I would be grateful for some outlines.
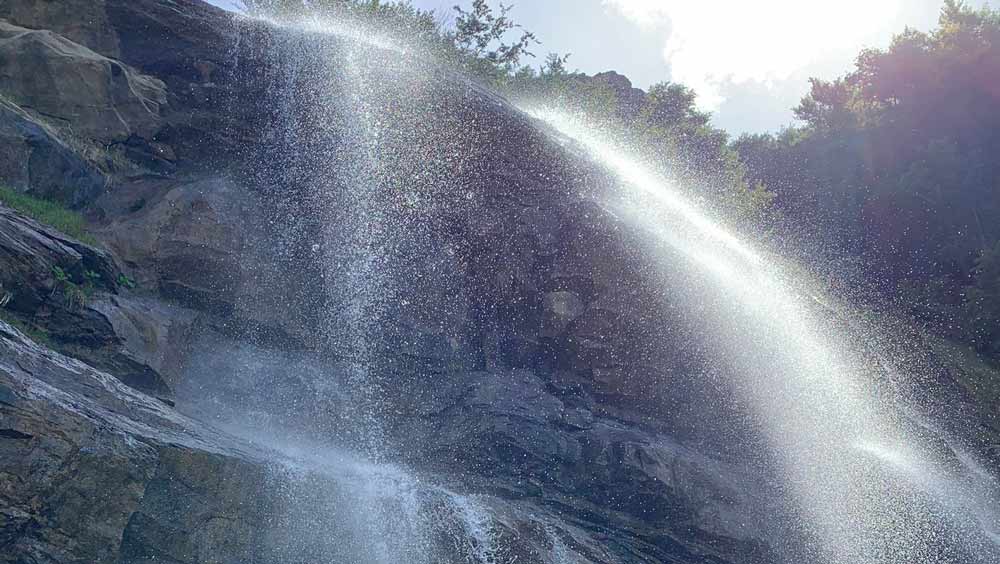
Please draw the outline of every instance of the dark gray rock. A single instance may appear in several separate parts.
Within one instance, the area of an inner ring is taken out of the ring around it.
[[[0,206],[0,256],[4,266],[0,282],[7,291],[12,294],[11,309],[26,312],[32,311],[49,300],[59,290],[54,272],[56,268],[62,269],[74,284],[83,284],[87,278],[84,274],[89,271],[98,275],[92,282],[97,290],[115,291],[122,272],[110,253],[79,241],[5,207]]]
[[[780,511],[769,498],[766,475],[749,470],[741,460],[709,456],[672,439],[625,422],[600,415],[600,405],[587,393],[561,391],[528,371],[502,373],[457,374],[420,382],[406,390],[410,399],[399,430],[404,457],[447,474],[461,467],[466,479],[502,497],[525,500],[544,506],[557,506],[581,528],[606,536],[610,546],[618,547],[622,561],[629,561],[623,554],[641,554],[654,561],[703,562],[775,562],[774,541],[783,534],[780,523],[763,517]]]
[[[133,148],[130,158],[155,161],[161,167],[163,159],[183,162],[183,168],[211,171],[228,164],[244,147],[244,141],[257,137],[260,111],[266,107],[262,82],[250,80],[236,85],[234,68],[248,50],[239,48],[241,25],[234,25],[233,15],[200,0],[177,0],[158,2],[123,0],[68,0],[56,2],[28,0],[0,0],[0,14],[15,25],[33,29],[51,30],[105,57],[118,61],[167,84],[167,104],[161,107],[164,127],[156,136]],[[236,88],[242,90],[242,100],[254,99],[261,102],[234,104]],[[247,22],[248,29],[261,26]]]
[[[137,269],[141,286],[156,288],[161,295],[191,306],[222,313],[231,312],[234,306],[245,235],[241,198],[237,187],[224,179],[210,179],[192,182],[153,180],[145,184],[135,183],[132,189],[116,194],[108,194],[100,203],[114,219],[103,231],[106,242],[125,263]]]
[[[593,83],[606,85],[618,100],[618,104],[625,119],[636,119],[645,102],[645,92],[633,86],[630,80],[625,76],[613,71],[606,71],[584,79]]]
[[[88,303],[88,309],[100,315],[109,326],[114,337],[107,342],[100,357],[83,351],[80,356],[121,379],[125,383],[151,394],[169,400],[185,368],[191,337],[199,318],[199,313],[155,299],[133,296],[125,296],[105,294]]]
[[[157,113],[127,112],[125,129],[100,129],[116,96],[91,88],[75,101],[18,83],[19,100],[31,109],[48,100],[64,121],[113,138],[146,173],[123,175],[97,199],[89,184],[58,188],[62,172],[89,178],[58,130],[27,108],[8,105],[8,144],[27,155],[60,155],[49,169],[0,160],[21,185],[89,207],[101,237],[148,295],[139,297],[110,285],[78,311],[56,304],[50,266],[62,263],[76,275],[99,262],[111,281],[119,271],[111,258],[8,213],[0,215],[0,283],[26,287],[9,305],[17,314],[47,328],[65,349],[121,379],[41,349],[0,324],[0,559],[47,562],[354,562],[369,555],[374,537],[401,563],[444,553],[440,561],[469,562],[488,534],[497,553],[524,562],[771,562],[795,537],[756,450],[745,414],[713,377],[712,340],[699,313],[677,307],[691,281],[646,255],[642,234],[607,212],[599,195],[614,183],[606,169],[493,94],[429,62],[369,51],[359,58],[375,92],[365,109],[379,117],[379,166],[365,165],[343,54],[352,47],[335,37],[293,33],[225,14],[196,0],[0,0],[0,13],[32,32],[23,38],[68,50],[65,71],[89,71],[88,79],[143,80],[147,88],[123,107],[155,101]],[[289,443],[306,438],[326,446],[300,445],[296,464],[217,433],[120,383],[161,395],[181,389],[180,408],[208,419],[257,424]],[[422,474],[349,460],[328,446],[358,446],[374,421],[380,447]],[[619,75],[599,75],[619,96],[637,99],[636,91]],[[308,463],[315,450],[338,464]],[[368,265],[351,254],[377,248]],[[115,485],[101,503],[83,504]],[[391,515],[414,516],[412,528]],[[383,523],[373,530],[359,515]]]
[[[119,58],[118,38],[113,28],[109,27],[105,9],[107,3],[103,0],[76,0],[33,2],[27,2],[19,0],[0,0],[0,15],[12,22],[24,27],[35,29],[49,29],[79,44],[84,45],[99,53],[111,58]]]

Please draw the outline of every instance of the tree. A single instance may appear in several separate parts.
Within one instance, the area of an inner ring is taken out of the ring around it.
[[[528,50],[531,45],[540,43],[532,32],[525,31],[508,16],[512,6],[500,5],[500,13],[496,15],[485,0],[474,0],[470,10],[465,10],[459,6],[453,7],[458,15],[455,20],[454,42],[458,49],[471,60],[485,61],[496,69],[509,74],[517,69],[522,58],[535,56]],[[515,30],[521,30],[520,36],[511,43],[504,42],[508,33]]]
[[[868,278],[878,282],[886,296],[921,296],[919,311],[932,312],[944,331],[964,316],[966,334],[990,333],[987,317],[971,314],[975,308],[961,302],[976,294],[979,304],[990,303],[986,297],[993,248],[1000,237],[1000,100],[1000,13],[986,8],[975,10],[958,1],[947,0],[942,9],[937,30],[928,33],[907,29],[896,35],[888,48],[862,50],[851,72],[833,81],[812,80],[810,90],[794,111],[803,124],[778,136],[745,137],[733,142],[752,182],[762,182],[776,193],[777,207],[790,216],[790,225],[802,226],[803,231],[823,233],[821,248],[844,260],[860,261]],[[973,278],[977,280],[974,293],[963,292]],[[986,307],[987,316],[997,313]]]
[[[796,117],[815,130],[824,132],[844,130],[857,125],[858,116],[855,110],[857,106],[856,95],[856,75],[850,76],[832,81],[825,81],[814,78],[810,79],[810,92],[793,111]]]
[[[666,127],[673,126],[683,123],[689,123],[696,126],[703,126],[708,124],[710,116],[696,109],[696,93],[686,86],[676,83],[665,82],[651,85],[646,97],[646,102],[642,110],[643,118],[647,123]]]

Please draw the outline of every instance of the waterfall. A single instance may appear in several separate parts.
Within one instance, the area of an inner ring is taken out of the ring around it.
[[[251,75],[265,79],[272,112],[263,120],[259,138],[248,143],[254,165],[244,173],[261,191],[270,211],[259,229],[276,240],[256,250],[275,264],[276,276],[263,275],[243,305],[250,310],[267,301],[274,317],[293,319],[304,328],[296,338],[306,350],[278,358],[254,348],[205,354],[208,366],[237,362],[256,420],[233,408],[229,429],[272,453],[281,505],[274,529],[266,532],[277,562],[590,562],[576,550],[571,528],[544,511],[511,509],[497,498],[443,485],[432,477],[395,463],[388,429],[402,419],[387,397],[389,385],[409,390],[433,387],[439,374],[490,366],[492,356],[516,356],[501,330],[497,343],[478,342],[467,325],[523,321],[502,310],[519,296],[500,295],[478,302],[463,294],[462,246],[445,235],[460,217],[490,223],[485,198],[517,197],[517,186],[481,185],[480,155],[493,150],[490,141],[510,115],[499,112],[477,122],[463,103],[505,107],[505,103],[427,60],[363,28],[312,20],[291,25],[273,24],[263,36],[248,38],[249,60],[267,63]],[[763,437],[771,488],[782,496],[784,545],[776,548],[789,560],[839,564],[996,562],[999,554],[998,486],[959,443],[942,446],[921,429],[903,389],[907,378],[877,344],[886,337],[854,326],[842,306],[765,248],[725,227],[691,195],[585,124],[553,111],[528,109],[540,130],[583,154],[584,168],[596,163],[612,182],[566,165],[565,176],[539,175],[546,187],[582,182],[608,216],[641,234],[643,258],[686,286],[669,288],[711,338],[720,387],[749,407],[749,427]],[[540,530],[532,559],[512,554],[509,541],[517,519]],[[427,357],[406,383],[392,380],[415,350]],[[462,84],[447,103],[437,98],[443,79]],[[321,443],[295,447],[303,435]]]

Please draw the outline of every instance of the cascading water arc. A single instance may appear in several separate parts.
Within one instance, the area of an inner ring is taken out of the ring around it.
[[[651,260],[683,269],[693,289],[687,292],[688,307],[698,311],[710,325],[731,391],[750,404],[755,426],[766,439],[781,476],[776,487],[794,501],[792,529],[800,529],[801,539],[786,549],[791,558],[850,564],[913,562],[931,564],[1000,561],[1000,545],[996,544],[998,506],[995,485],[976,489],[955,474],[968,473],[968,468],[953,469],[913,428],[906,416],[902,398],[879,363],[892,364],[854,346],[850,329],[819,291],[786,272],[777,261],[716,222],[671,181],[642,165],[625,146],[600,136],[586,121],[545,109],[528,109],[531,114],[612,173],[610,190],[597,196],[603,208],[641,231]]]

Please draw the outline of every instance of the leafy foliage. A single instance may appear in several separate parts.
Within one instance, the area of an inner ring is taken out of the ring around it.
[[[634,89],[626,78],[611,72],[592,77],[568,70],[569,55],[550,54],[538,69],[521,64],[525,58],[534,56],[530,49],[539,42],[534,34],[525,30],[510,18],[511,6],[501,4],[495,11],[486,0],[471,0],[469,7],[454,6],[454,26],[444,25],[444,19],[431,12],[415,9],[407,2],[383,2],[374,0],[251,0],[251,9],[273,15],[317,14],[338,19],[357,20],[374,29],[382,29],[427,51],[438,60],[457,68],[515,99],[526,101],[542,100],[565,111],[580,114],[644,148],[651,162],[657,163],[684,184],[720,194],[734,215],[758,222],[768,217],[772,196],[763,184],[747,182],[743,169],[724,132],[709,126],[710,116],[696,109],[694,92],[680,84],[665,83],[654,86],[647,92]]]
[[[485,0],[473,0],[471,9],[467,11],[458,6],[454,8],[458,15],[455,21],[455,30],[452,36],[454,44],[468,61],[483,61],[489,66],[507,73],[514,71],[523,56],[534,56],[528,49],[533,44],[538,44],[536,36],[531,32],[525,31],[508,17],[511,7],[500,4],[499,14],[495,14]],[[511,43],[506,43],[505,38],[510,31],[521,30],[519,38]]]
[[[138,285],[136,281],[130,277],[124,274],[119,274],[118,278],[116,281],[117,286],[126,288],[130,290],[136,289]]]
[[[99,273],[89,270],[84,270],[81,282],[74,281],[72,276],[64,269],[58,266],[52,266],[52,272],[55,283],[53,292],[61,295],[67,307],[74,309],[79,309],[85,306],[87,302],[93,295],[101,278]]]
[[[13,209],[44,224],[48,225],[70,236],[91,245],[97,244],[95,238],[87,232],[85,219],[78,213],[63,207],[57,203],[32,197],[26,194],[7,188],[0,187],[0,203]]]
[[[709,196],[737,220],[745,220],[755,227],[770,224],[772,195],[762,183],[749,182],[736,152],[730,145],[727,133],[710,126],[710,115],[697,109],[695,92],[680,84],[667,82],[654,85],[646,92],[633,87],[625,77],[612,72],[591,76],[567,70],[568,57],[552,53],[538,70],[522,66],[504,90],[511,98],[530,104],[539,104],[567,113],[585,116],[590,123],[615,137],[623,139],[643,154],[645,161],[682,184]]]

